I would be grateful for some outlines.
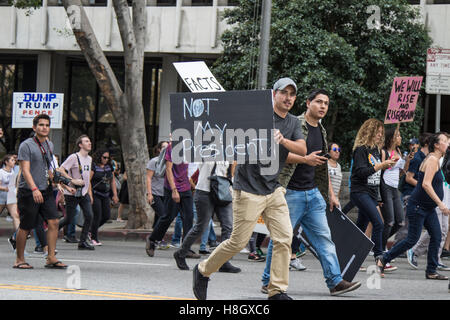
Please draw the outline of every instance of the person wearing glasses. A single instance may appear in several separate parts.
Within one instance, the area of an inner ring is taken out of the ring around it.
[[[90,231],[91,233],[91,242],[93,246],[99,246],[103,244],[98,239],[98,229],[109,220],[111,215],[110,204],[110,195],[112,191],[112,199],[114,204],[117,204],[119,200],[113,172],[113,167],[111,161],[110,153],[106,150],[99,150],[94,153],[92,161],[92,168],[90,178],[93,196],[93,202],[92,206],[93,212],[93,220]]]
[[[328,147],[328,154],[331,156],[328,160],[328,170],[333,190],[334,193],[337,199],[339,199],[342,179],[342,175],[341,166],[338,162],[340,155],[341,149],[339,145],[335,142],[331,142]]]

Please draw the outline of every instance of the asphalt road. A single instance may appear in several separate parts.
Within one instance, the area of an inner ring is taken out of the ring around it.
[[[51,270],[44,268],[45,261],[42,255],[30,254],[26,260],[34,266],[34,270],[18,270],[12,268],[15,257],[5,237],[0,239],[0,300],[155,300],[194,299],[192,291],[192,271],[182,271],[178,269],[172,256],[175,249],[157,250],[154,258],[147,257],[144,249],[145,241],[118,241],[104,240],[102,246],[93,251],[79,251],[76,244],[69,244],[59,240],[57,246],[59,259],[71,267],[66,270]],[[330,299],[351,301],[362,300],[449,300],[448,281],[425,280],[425,257],[419,258],[420,270],[412,270],[405,259],[398,258],[394,263],[399,269],[382,279],[373,274],[359,272],[354,280],[363,282],[361,288],[351,293],[338,297],[331,297],[325,284],[320,264],[310,253],[303,257],[304,264],[309,268],[305,271],[291,271],[288,294],[295,299],[322,300]],[[261,276],[265,263],[248,261],[246,254],[239,253],[231,262],[241,268],[242,272],[238,274],[215,273],[209,282],[208,299],[223,300],[264,300],[267,296],[260,292]],[[28,242],[28,251],[33,251],[35,242],[31,238]],[[200,260],[188,259],[187,261],[191,269]],[[364,266],[374,264],[372,257],[368,257]],[[450,272],[441,272],[449,276]]]

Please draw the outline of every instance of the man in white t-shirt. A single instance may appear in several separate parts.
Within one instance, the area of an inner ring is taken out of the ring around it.
[[[81,233],[78,249],[83,250],[95,250],[94,246],[88,241],[88,233],[93,219],[92,206],[93,199],[90,181],[90,175],[92,162],[92,158],[88,155],[91,150],[91,141],[87,135],[82,135],[76,140],[76,145],[80,148],[79,152],[71,154],[61,165],[59,172],[64,175],[68,174],[69,178],[78,179],[82,179],[84,182],[84,186],[80,187],[72,186],[64,186],[65,189],[64,194],[66,205],[66,215],[59,223],[59,230],[71,222],[76,214],[76,207],[80,204],[84,217],[84,222]]]

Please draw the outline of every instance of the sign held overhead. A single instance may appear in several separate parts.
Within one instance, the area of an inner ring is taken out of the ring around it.
[[[26,92],[15,92],[13,95],[13,105],[12,128],[31,128],[34,117],[40,114],[47,114],[51,120],[51,128],[60,129],[62,128],[64,98],[64,94],[60,93],[48,93]]]
[[[403,122],[411,122],[414,118],[416,105],[418,100],[420,90],[422,83],[423,77],[419,76],[419,77],[395,77],[393,84],[384,123],[387,124],[395,124]]]
[[[225,91],[218,81],[213,75],[203,60],[196,62],[181,62],[173,63],[175,68],[182,79],[191,92],[212,92]]]

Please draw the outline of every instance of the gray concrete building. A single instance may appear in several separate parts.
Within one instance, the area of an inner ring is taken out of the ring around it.
[[[7,0],[0,0],[0,125],[7,130],[9,150],[16,150],[20,140],[29,135],[30,130],[11,130],[11,114],[12,92],[28,91],[65,93],[64,129],[55,129],[52,133],[56,153],[63,157],[71,153],[75,139],[82,133],[87,133],[93,140],[94,144],[103,144],[120,154],[120,144],[114,120],[82,55],[71,30],[66,13],[59,0],[43,0],[42,7],[28,14],[26,10],[20,10],[9,5]],[[147,144],[151,147],[159,141],[169,139],[169,93],[182,90],[182,85],[172,62],[203,60],[211,64],[221,53],[220,36],[228,26],[220,17],[224,9],[236,5],[237,1],[227,0],[147,0],[148,34],[145,49],[144,88],[143,102],[148,138]],[[87,14],[101,46],[120,80],[123,69],[122,44],[111,0],[83,0]],[[410,1],[412,5],[420,6],[423,16],[436,46],[450,49],[450,1],[422,1]],[[428,117],[424,126],[430,130],[434,127],[433,118],[435,99],[431,94],[427,100]],[[443,112],[441,119],[441,129],[450,131],[450,113]],[[442,110],[450,106],[450,99],[445,95],[442,99]]]

